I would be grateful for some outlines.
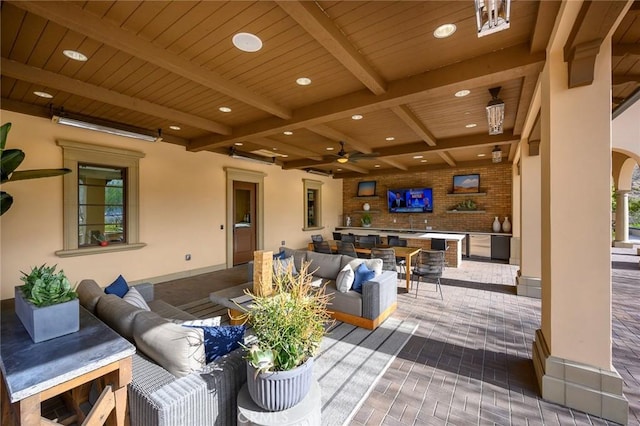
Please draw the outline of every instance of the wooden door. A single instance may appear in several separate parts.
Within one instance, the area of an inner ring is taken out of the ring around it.
[[[233,266],[248,262],[253,259],[253,254],[256,249],[256,192],[256,183],[234,181],[233,184],[233,254]]]

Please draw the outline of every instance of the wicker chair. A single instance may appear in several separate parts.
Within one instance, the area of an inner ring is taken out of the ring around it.
[[[313,243],[315,252],[329,254],[334,254],[328,241],[314,241]]]
[[[434,280],[436,285],[436,292],[440,292],[441,300],[443,298],[440,280],[444,269],[445,261],[444,251],[434,250],[421,250],[418,255],[416,260],[416,264],[412,272],[412,276],[416,282],[416,299],[417,297],[419,284],[422,279],[429,280]]]
[[[407,239],[401,239],[396,236],[387,236],[388,246],[397,247],[407,247],[408,243]],[[403,258],[397,258],[396,264],[400,269],[400,273],[406,274],[406,260]]]
[[[350,242],[338,241],[336,241],[337,248],[337,252],[340,254],[347,255],[353,257],[358,257],[354,244]]]
[[[436,238],[432,238],[434,239],[431,239],[431,250],[436,250],[443,251],[445,254],[448,249],[448,245],[445,239]],[[445,261],[445,267],[448,266],[446,260]],[[446,254],[445,255],[445,259],[446,259]]]
[[[395,252],[393,248],[371,248],[371,258],[377,258],[383,260],[383,264],[382,269],[397,272],[396,265],[396,259]]]

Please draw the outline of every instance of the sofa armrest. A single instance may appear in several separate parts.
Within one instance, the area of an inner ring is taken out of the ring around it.
[[[152,283],[146,282],[145,283],[141,283],[133,285],[136,289],[143,297],[147,302],[155,300],[154,299],[154,286]]]
[[[133,380],[129,387],[129,399],[130,421],[132,425],[151,426],[200,425],[228,425],[237,423],[237,395],[246,381],[246,362],[243,357],[243,349],[238,349],[206,366],[202,370],[177,379],[161,367],[138,355],[134,355]]]
[[[362,307],[363,317],[369,319],[375,319],[388,308],[397,301],[397,272],[389,271],[383,271],[381,275],[375,277],[371,280],[364,283],[362,287]]]

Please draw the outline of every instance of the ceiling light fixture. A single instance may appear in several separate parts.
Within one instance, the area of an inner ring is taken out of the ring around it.
[[[232,111],[232,109],[228,107],[224,106],[218,108],[219,110],[220,111],[224,113],[228,113]]]
[[[470,94],[470,90],[466,89],[464,89],[459,91],[454,94],[455,97],[464,97]]]
[[[334,149],[334,147],[327,147],[326,150],[329,151],[333,151]]]
[[[502,162],[502,152],[499,147],[499,146],[496,145],[492,151],[492,162],[494,163],[498,163]]]
[[[424,163],[425,163],[429,160],[423,159],[419,162]]]
[[[503,134],[504,110],[504,102],[498,97],[501,87],[495,87],[489,89],[492,98],[487,105],[486,110],[489,129],[489,135]]]
[[[275,157],[270,158],[257,155],[246,152],[239,151],[234,147],[230,147],[229,157],[236,159],[240,159],[255,162],[263,164],[271,165],[275,164]]]
[[[245,52],[254,52],[259,51],[262,47],[262,43],[261,39],[257,36],[250,33],[242,32],[234,35],[232,41],[235,47]]]
[[[415,155],[414,154],[413,159],[419,159],[423,158],[423,155]]]
[[[475,0],[475,6],[477,30],[478,37],[482,37],[500,31],[510,28],[510,6],[511,0]]]
[[[46,98],[48,99],[53,98],[53,94],[52,96],[50,93],[42,91],[35,91],[32,93],[39,97]]]
[[[443,24],[435,29],[433,34],[435,38],[442,39],[442,38],[446,38],[450,36],[455,32],[457,28],[455,24]]]
[[[234,145],[237,146],[243,146],[243,143],[241,142],[235,142]]]
[[[181,127],[176,125],[172,125],[168,127],[172,130],[178,131],[181,130]]]
[[[386,137],[385,140],[387,141],[391,141],[395,140],[395,137]]]
[[[375,168],[379,168],[382,167],[378,164],[374,165]]]
[[[326,172],[321,170],[313,169],[308,168],[310,169],[305,169],[306,172],[309,173],[324,176],[329,177],[333,176],[331,172]]]
[[[289,135],[293,135],[293,132],[291,131],[284,131],[283,134],[289,136]]]
[[[305,77],[301,77],[296,80],[297,85],[306,86],[311,84],[311,79]]]
[[[145,133],[145,129],[138,129],[117,123],[113,123],[88,117],[71,115],[67,113],[61,113],[58,115],[52,114],[52,122],[57,124],[95,131],[151,142],[158,142],[162,140],[161,129],[158,130],[156,135]]]
[[[347,157],[339,157],[336,161],[339,163],[343,164],[348,162],[349,161]]]
[[[479,157],[484,157],[487,155],[484,153],[480,153],[476,155]]]
[[[77,61],[84,62],[88,60],[88,57],[80,52],[74,50],[70,50],[66,49],[68,50],[63,50],[63,54],[69,58]]]
[[[354,120],[360,120],[364,117],[363,116],[359,114],[355,114],[350,117]]]
[[[465,127],[468,128],[473,128],[477,126],[477,124],[475,123],[468,123],[470,124],[466,124]]]

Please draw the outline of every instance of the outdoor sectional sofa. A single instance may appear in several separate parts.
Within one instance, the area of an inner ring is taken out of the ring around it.
[[[149,304],[151,312],[135,307],[114,294],[105,294],[103,289],[93,280],[82,280],[77,289],[81,305],[124,337],[136,344],[137,353],[133,355],[132,380],[128,388],[129,415],[131,425],[167,426],[188,425],[235,425],[237,420],[237,394],[246,380],[246,366],[243,357],[242,349],[238,349],[208,364],[204,362],[203,334],[201,329],[184,327],[171,320],[195,320],[195,317],[160,300],[154,300],[153,284],[146,283],[134,286]]]
[[[297,250],[283,247],[279,250],[285,252],[285,257],[293,257],[296,270],[300,270],[303,261],[310,262],[309,270],[316,277],[328,280],[324,291],[332,296],[328,307],[334,319],[368,329],[375,329],[397,309],[397,272],[391,271],[381,271],[382,261],[377,262],[380,274],[363,284],[361,293],[352,290],[342,293],[336,288],[336,279],[340,271],[351,262],[360,263],[366,260],[339,254],[327,254],[304,250]]]

